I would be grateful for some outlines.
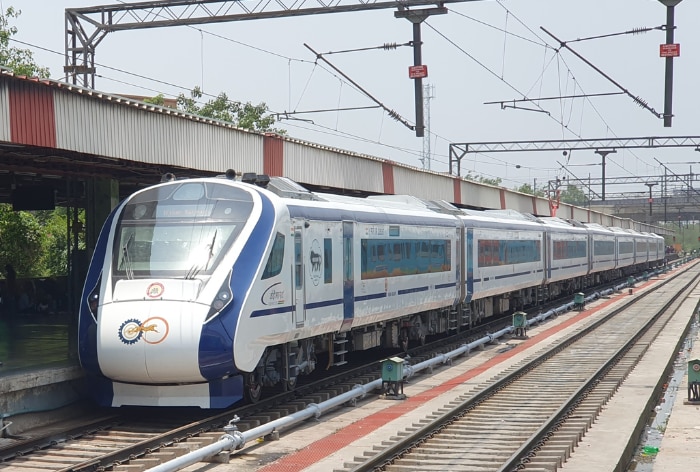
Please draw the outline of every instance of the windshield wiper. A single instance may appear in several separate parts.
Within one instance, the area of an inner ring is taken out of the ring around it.
[[[204,270],[207,270],[210,262],[213,256],[213,249],[217,235],[218,231],[218,229],[216,229],[211,242],[209,246],[209,252],[207,260],[205,265]]]
[[[207,270],[210,262],[213,256],[213,249],[216,238],[218,233],[218,228],[214,234],[210,244],[208,246],[209,250],[207,259],[204,265],[197,263],[193,264],[186,274],[184,279],[193,279],[202,269]]]
[[[132,232],[124,246],[122,247],[122,251],[123,257],[119,269],[124,269],[128,279],[134,279],[133,272],[132,262],[129,254],[129,246],[134,239],[135,233]]]

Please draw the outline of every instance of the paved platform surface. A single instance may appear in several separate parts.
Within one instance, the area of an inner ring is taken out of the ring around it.
[[[229,472],[234,471],[257,471],[274,472],[285,471],[326,472],[343,469],[344,465],[386,439],[409,428],[461,395],[486,382],[494,376],[580,327],[582,323],[590,323],[626,301],[629,296],[626,292],[588,304],[584,312],[569,312],[528,330],[528,340],[508,339],[456,360],[452,366],[437,369],[432,376],[417,375],[405,385],[404,392],[408,398],[401,401],[372,399],[359,403],[357,407],[339,409],[288,433],[282,432],[280,441],[266,441],[247,446],[226,464],[199,464],[188,467],[187,471]],[[650,390],[647,386],[655,377],[657,382],[662,374],[652,365],[637,370],[650,377],[631,390]],[[661,345],[676,347],[680,334],[670,331],[659,340]],[[625,396],[620,399],[615,395],[616,402],[640,404],[642,400]],[[617,470],[606,466],[593,466],[589,462],[583,471]],[[636,288],[635,293],[646,290],[655,283],[655,279]],[[686,303],[689,313],[678,326],[686,325],[694,307]],[[640,417],[636,412],[620,413],[634,419]],[[576,451],[591,450],[591,446],[583,444]],[[616,430],[613,422],[609,429]]]
[[[698,448],[700,443],[700,405],[689,403],[687,391],[688,384],[687,365],[688,360],[700,359],[700,339],[697,329],[695,335],[689,340],[683,352],[679,353],[679,368],[685,370],[686,374],[681,376],[673,406],[664,428],[664,421],[660,422],[659,428],[663,433],[658,453],[652,463],[654,472],[700,471],[700,453]],[[698,314],[698,306],[694,306],[693,308]]]
[[[664,374],[670,361],[683,363],[687,353],[682,352],[682,338],[689,323],[694,319],[700,297],[700,286],[696,286],[690,296],[678,310],[676,316],[668,324],[661,335],[651,344],[647,353],[603,410],[593,427],[584,437],[567,462],[559,470],[564,472],[617,471],[692,471],[700,468],[697,444],[700,439],[700,407],[683,405],[687,375],[680,386],[668,385],[668,389],[677,389],[674,406],[666,426],[660,426],[665,430],[658,454],[640,455],[639,438],[647,425],[638,420],[644,412],[657,409],[659,399],[653,396],[654,389],[669,380]],[[620,464],[617,459],[625,452],[633,451],[635,467],[631,470],[628,463]],[[700,356],[699,347],[696,355]]]

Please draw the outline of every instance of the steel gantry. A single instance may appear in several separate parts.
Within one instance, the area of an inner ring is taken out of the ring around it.
[[[551,151],[570,152],[574,150],[591,150],[601,155],[604,161],[607,154],[616,152],[616,149],[664,148],[677,147],[692,147],[700,151],[700,136],[672,136],[668,137],[644,137],[555,140],[515,141],[487,142],[457,143],[449,143],[449,173],[454,175],[461,176],[461,161],[467,154],[506,152],[544,151]]]
[[[67,82],[94,89],[96,69],[95,58],[96,48],[108,33],[117,31],[228,22],[246,20],[385,9],[396,9],[395,17],[408,19],[413,25],[414,66],[422,66],[420,25],[428,16],[448,13],[445,4],[478,1],[482,0],[412,0],[390,1],[362,0],[334,0],[330,2],[319,0],[304,2],[293,0],[280,0],[261,2],[238,0],[161,0],[132,3],[127,3],[78,8],[66,8],[65,13],[65,73]],[[411,77],[415,82],[416,125],[412,127],[418,137],[424,136],[423,112],[423,86],[421,77]],[[416,7],[434,4],[434,8],[416,9]]]
[[[591,150],[602,157],[602,178],[598,181],[588,180],[588,190],[595,183],[600,183],[602,187],[601,195],[596,194],[601,200],[602,205],[606,200],[605,183],[615,183],[625,178],[605,178],[605,160],[608,154],[615,153],[617,149],[666,148],[693,148],[700,152],[700,136],[671,136],[669,137],[643,137],[557,140],[513,141],[491,142],[453,143],[449,144],[449,174],[461,176],[461,160],[469,154],[486,153],[548,151],[559,151],[566,154],[574,150]],[[696,178],[692,174],[685,176],[673,173],[669,176],[668,169],[661,163],[665,170],[664,176],[643,178],[639,177],[632,178],[628,183],[642,183],[647,185],[653,180],[662,182],[663,194],[665,200],[667,182],[685,182],[692,199],[689,204],[698,205],[698,191],[693,188],[692,183]],[[558,179],[550,182],[546,192],[553,215],[558,205],[559,192],[562,181]],[[574,177],[579,183],[586,185],[585,181]]]

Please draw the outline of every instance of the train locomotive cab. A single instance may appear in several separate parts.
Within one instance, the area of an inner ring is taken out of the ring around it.
[[[231,285],[235,270],[238,278],[252,277],[255,267],[237,256],[263,222],[262,202],[258,193],[221,179],[170,181],[136,193],[119,206],[103,229],[102,253],[95,252],[91,266],[86,283],[81,310],[81,362],[88,372],[101,376],[104,389],[98,394],[98,403],[114,406],[127,405],[196,405],[206,408],[221,406],[240,400],[241,382],[232,359],[233,323],[220,321],[244,293]],[[264,249],[258,241],[258,250],[261,255]],[[95,327],[82,328],[93,322]]]

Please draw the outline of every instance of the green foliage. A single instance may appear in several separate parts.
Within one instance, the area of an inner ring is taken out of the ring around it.
[[[544,191],[537,189],[539,190],[534,190],[532,186],[530,184],[526,183],[524,185],[523,183],[520,187],[516,187],[513,189],[517,192],[533,195],[540,197],[545,197],[545,195]]]
[[[154,97],[150,98],[146,98],[143,100],[146,104],[147,103],[160,106],[164,106],[165,102],[164,95],[161,93]]]
[[[16,271],[19,278],[36,277],[64,276],[68,274],[68,245],[73,243],[67,239],[67,208],[60,207],[52,211],[14,212],[9,204],[0,204],[0,269],[3,269],[5,264],[12,264]],[[78,249],[85,249],[84,234],[81,230],[79,234]],[[79,223],[84,226],[85,218],[84,210],[80,210],[78,216]]]
[[[586,206],[589,200],[585,193],[578,188],[577,186],[573,185],[568,185],[567,188],[560,193],[560,201],[571,205],[580,206]]]
[[[43,251],[42,228],[38,220],[28,212],[14,212],[9,205],[3,204],[0,208],[0,261],[4,269],[5,264],[12,264],[19,277],[33,277],[45,275],[42,270],[42,257]]]
[[[464,178],[464,179],[481,183],[496,186],[500,186],[503,180],[499,177],[495,178],[489,178],[482,175],[474,174],[470,170]]]
[[[17,28],[10,25],[10,20],[17,17],[21,14],[21,10],[16,10],[10,6],[4,13],[0,10],[0,65],[9,68],[16,74],[43,78],[49,78],[50,74],[49,69],[38,65],[33,58],[33,54],[30,50],[18,48],[10,46],[10,40],[17,32]]]
[[[286,134],[285,130],[276,129],[272,127],[275,122],[275,117],[265,114],[269,111],[264,101],[257,105],[253,105],[249,102],[244,104],[229,100],[227,94],[222,92],[214,99],[208,101],[202,106],[198,105],[198,100],[204,95],[199,87],[195,87],[190,94],[190,98],[181,93],[177,99],[178,108],[185,112],[231,123],[242,128],[260,132],[275,132],[279,134]]]

